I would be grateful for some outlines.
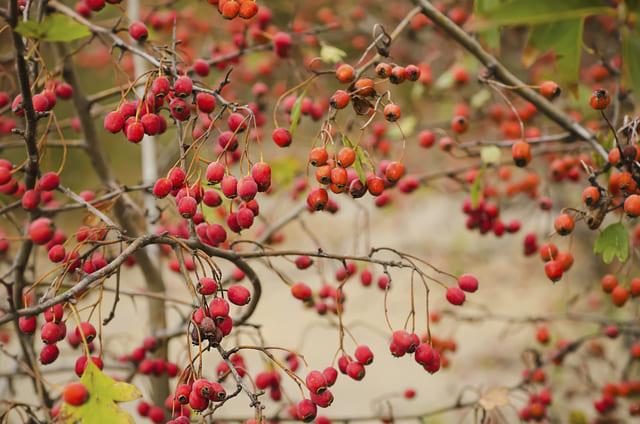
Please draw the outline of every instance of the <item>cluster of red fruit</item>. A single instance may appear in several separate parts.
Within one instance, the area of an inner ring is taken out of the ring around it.
[[[618,384],[610,383],[605,384],[602,389],[602,397],[599,399],[594,401],[593,405],[596,411],[600,414],[606,414],[617,407],[622,398],[636,397],[640,392],[640,381],[622,381]],[[628,413],[632,416],[640,416],[640,402],[636,400],[629,400],[628,405]]]
[[[239,285],[234,285],[229,288],[227,292],[228,301],[222,297],[214,297],[209,304],[195,310],[192,316],[192,320],[194,324],[191,334],[192,342],[197,345],[201,343],[205,339],[214,344],[218,344],[224,336],[230,334],[233,326],[233,319],[229,316],[230,308],[229,302],[235,305],[242,306],[247,304],[250,299],[250,291],[243,286]],[[214,294],[219,289],[217,284],[211,277],[202,277],[198,284],[198,291],[202,294]]]
[[[227,174],[226,166],[219,162],[211,162],[206,171],[206,179],[210,185],[220,185],[220,190],[225,197],[230,200],[237,199],[241,201],[237,211],[231,211],[226,214],[225,220],[228,228],[232,231],[237,233],[252,226],[255,218],[259,212],[259,207],[257,202],[254,198],[258,192],[264,192],[268,190],[271,184],[271,170],[268,164],[262,162],[254,164],[250,175],[237,179],[233,175]],[[205,189],[198,183],[189,185],[186,174],[182,168],[174,168],[169,172],[168,177],[159,179],[153,187],[153,192],[157,197],[162,198],[170,194],[175,197],[175,201],[180,215],[186,219],[194,219],[197,234],[204,243],[216,246],[225,241],[227,237],[226,230],[221,225],[213,223],[208,224],[197,208],[200,203],[209,207],[217,207],[221,205],[223,200],[218,191],[212,188]]]
[[[471,198],[464,199],[462,210],[468,217],[466,223],[466,227],[471,230],[476,229],[482,234],[486,234],[491,230],[497,237],[501,237],[505,232],[510,233],[515,233],[519,231],[520,227],[520,221],[513,219],[507,225],[499,218],[500,211],[499,206],[494,203],[485,200],[484,197],[480,197],[475,204]]]
[[[547,414],[547,408],[552,402],[551,392],[545,388],[536,393],[531,393],[529,397],[528,402],[520,411],[520,418],[525,421],[540,421],[546,418]]]
[[[636,277],[632,278],[628,283],[628,288],[623,285],[619,284],[617,277],[611,274],[608,274],[601,278],[601,287],[604,292],[610,294],[613,304],[618,307],[621,307],[625,305],[630,296],[634,298],[640,296],[640,278]]]

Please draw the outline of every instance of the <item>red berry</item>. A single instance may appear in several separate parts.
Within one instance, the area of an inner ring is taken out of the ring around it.
[[[561,279],[563,272],[562,264],[556,260],[551,260],[546,262],[544,266],[545,272],[548,278],[553,282],[555,282]]]
[[[307,376],[305,380],[306,385],[310,392],[316,394],[320,394],[327,389],[327,382],[325,377],[322,372],[315,370],[310,372]]]
[[[70,405],[75,406],[79,406],[85,403],[89,396],[88,389],[81,383],[77,382],[73,382],[66,385],[63,390],[62,398],[64,402]]]
[[[175,96],[183,98],[189,96],[192,92],[193,86],[193,82],[190,77],[186,76],[180,76],[175,80],[174,86]]]
[[[447,290],[446,297],[449,302],[454,305],[460,305],[464,302],[466,297],[464,291],[460,287],[456,286],[450,286]]]
[[[40,360],[43,365],[49,364],[55,361],[59,355],[59,350],[56,344],[48,344],[42,347],[40,354]]]
[[[281,127],[274,129],[272,134],[272,138],[275,143],[280,147],[286,147],[290,145],[292,141],[292,136],[288,129]]]
[[[609,104],[611,100],[610,96],[607,90],[603,89],[598,89],[593,92],[589,102],[592,108],[598,110],[602,110],[606,108]]]
[[[21,316],[19,319],[19,327],[22,332],[26,334],[30,334],[34,333],[36,329],[37,321],[36,316],[29,317]]]
[[[129,33],[133,39],[139,42],[144,42],[148,37],[148,30],[143,22],[135,22],[130,25],[129,29]]]
[[[241,285],[234,285],[229,287],[227,293],[229,301],[235,305],[241,306],[249,303],[251,294],[249,290],[245,287]]]
[[[294,284],[291,288],[291,292],[294,297],[300,300],[305,301],[311,298],[311,288],[307,285],[301,282],[299,282]]]
[[[611,295],[613,303],[618,307],[622,307],[625,304],[629,297],[629,291],[625,288],[622,286],[618,285],[612,290]]]
[[[354,356],[356,360],[364,365],[368,365],[372,363],[374,359],[373,353],[368,346],[364,345],[359,345],[354,352]]]
[[[76,332],[76,337],[81,338],[80,332],[83,333],[87,343],[91,343],[97,335],[95,327],[91,323],[87,322],[81,322],[79,327],[76,327],[75,334]]]
[[[29,238],[35,243],[40,245],[44,245],[52,239],[55,229],[54,225],[50,219],[46,217],[38,218],[31,222],[28,231]]]
[[[478,280],[473,275],[469,274],[462,274],[458,279],[458,284],[461,289],[467,292],[475,292],[478,287]]]
[[[54,172],[48,172],[41,176],[38,182],[38,186],[41,190],[45,191],[49,191],[54,190],[58,187],[60,182],[60,178],[58,174]]]
[[[178,211],[181,216],[186,219],[192,218],[195,214],[197,210],[197,203],[196,199],[190,196],[184,196],[179,202],[178,207]]]
[[[365,369],[363,365],[359,362],[355,361],[351,361],[346,367],[347,375],[353,379],[358,381],[363,379],[365,375]]]

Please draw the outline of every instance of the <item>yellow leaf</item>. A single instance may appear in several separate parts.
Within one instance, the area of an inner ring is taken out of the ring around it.
[[[89,398],[85,403],[77,407],[64,403],[59,414],[61,422],[69,424],[79,422],[84,424],[95,423],[126,424],[135,424],[133,417],[118,406],[115,402],[125,402],[140,398],[141,394],[135,386],[128,383],[119,382],[107,376],[90,359],[80,381],[89,391]]]

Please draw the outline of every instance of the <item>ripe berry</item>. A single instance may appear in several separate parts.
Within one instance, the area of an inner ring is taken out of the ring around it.
[[[252,0],[240,2],[240,6],[238,14],[241,18],[246,19],[250,19],[257,14],[259,10],[258,6],[256,2]]]
[[[548,278],[553,282],[555,282],[561,279],[563,272],[562,264],[556,260],[551,260],[546,262],[544,266],[545,272]]]
[[[207,235],[208,239],[217,244],[225,242],[227,236],[226,231],[220,224],[214,224],[210,224],[207,228]]]
[[[636,217],[640,215],[640,195],[632,194],[626,198],[624,202],[624,210],[629,217]]]
[[[317,412],[317,408],[316,404],[311,401],[313,400],[306,399],[301,400],[296,406],[297,418],[306,423],[313,421],[316,417]]]
[[[226,175],[221,181],[221,189],[224,196],[230,199],[237,197],[237,179],[231,175]]]
[[[419,80],[421,75],[421,71],[419,67],[415,65],[411,64],[405,67],[405,70],[406,78],[410,81],[414,82]]]
[[[218,297],[212,300],[209,305],[209,310],[211,317],[218,321],[220,321],[224,319],[228,316],[229,312],[229,305],[227,301],[223,298]]]
[[[560,95],[561,91],[560,87],[555,82],[551,81],[546,81],[541,84],[540,89],[540,94],[550,101]]]
[[[241,285],[233,285],[228,288],[227,295],[229,300],[232,304],[240,306],[245,305],[249,302],[251,298],[251,294],[249,290],[245,287]]]
[[[26,334],[30,334],[34,333],[36,329],[37,321],[36,316],[29,317],[21,316],[19,319],[19,327],[22,332]]]
[[[234,0],[230,0],[228,1],[219,3],[220,12],[224,18],[230,20],[238,16],[240,8],[240,4]]]
[[[353,92],[361,96],[367,97],[375,95],[374,83],[371,79],[365,78],[361,78],[356,81],[353,86]]]
[[[530,146],[528,142],[522,141],[517,141],[512,146],[512,156],[516,166],[520,167],[524,167],[531,161],[532,155],[531,157]]]
[[[389,76],[389,81],[393,84],[399,84],[403,82],[404,82],[407,77],[406,71],[404,67],[398,66],[394,66],[391,71],[391,73]]]
[[[442,137],[439,141],[439,148],[443,151],[447,152],[452,150],[455,142],[454,141],[451,137]]]
[[[350,361],[346,368],[347,375],[353,379],[359,381],[363,379],[365,375],[365,370],[364,365],[357,361]]]
[[[307,199],[307,203],[311,209],[316,211],[321,210],[327,205],[328,199],[328,194],[324,188],[315,188],[308,193]]]
[[[189,397],[189,405],[193,410],[198,411],[202,411],[209,407],[209,399],[205,397],[199,396],[195,390],[191,390]]]
[[[598,203],[600,199],[600,191],[598,187],[592,186],[588,186],[590,187],[585,188],[582,198],[584,203],[588,206],[590,206],[594,205]]]
[[[172,191],[173,187],[171,181],[167,178],[161,178],[156,181],[153,188],[153,193],[156,197],[161,198],[165,197]]]
[[[290,48],[292,40],[290,35],[286,33],[282,32],[277,32],[279,33],[274,34],[273,38],[274,50],[277,55],[282,58],[288,57],[290,53]]]
[[[354,352],[354,356],[356,360],[364,365],[368,365],[372,363],[374,359],[373,353],[368,346],[364,345],[359,345]]]
[[[286,147],[290,145],[292,141],[292,136],[288,129],[281,127],[274,129],[272,134],[272,138],[275,143],[280,147]]]
[[[246,177],[242,177],[237,183],[237,191],[238,195],[243,201],[247,202],[253,199],[257,193],[258,187],[255,181],[252,177],[248,176]]]
[[[344,168],[347,168],[355,162],[356,154],[352,148],[348,147],[344,147],[339,151],[337,155],[338,165]]]
[[[54,344],[59,340],[60,330],[57,324],[53,322],[45,322],[41,328],[41,337],[42,341],[46,344]]]
[[[171,101],[169,105],[171,114],[174,118],[180,121],[186,120],[190,115],[190,108],[186,101],[178,96]],[[187,97],[186,93],[184,96]]]
[[[40,192],[34,189],[25,191],[22,197],[21,203],[23,208],[26,210],[32,210],[37,208],[40,202]]]
[[[392,69],[391,65],[387,64],[388,63],[381,62],[376,66],[375,71],[377,77],[383,79],[388,78],[391,74]]]
[[[62,398],[64,402],[70,405],[75,406],[79,406],[85,403],[89,396],[88,390],[82,383],[76,382],[71,382],[65,386],[63,391]]]
[[[135,22],[130,25],[129,29],[129,33],[133,39],[139,42],[145,42],[148,37],[148,31],[145,24],[142,22]]]
[[[424,366],[428,364],[433,361],[434,357],[434,350],[430,344],[425,342],[418,345],[416,349],[414,354],[414,358],[420,365]]]
[[[76,332],[76,337],[81,338],[81,330],[87,342],[87,343],[91,343],[97,335],[95,327],[91,323],[87,322],[81,322],[79,327],[76,327],[75,334]]]
[[[178,211],[181,216],[186,219],[192,218],[195,214],[197,210],[197,203],[196,199],[190,196],[184,196],[179,202],[178,207]]]
[[[48,172],[41,176],[38,182],[38,186],[41,190],[45,191],[49,191],[54,190],[58,187],[60,182],[60,178],[58,174],[54,172]]]
[[[342,83],[348,83],[352,82],[355,76],[355,72],[354,68],[350,65],[346,64],[341,64],[336,70],[336,76],[338,80]]]
[[[303,256],[298,256],[295,261],[296,267],[299,269],[305,269],[312,265],[313,261],[310,257],[306,255],[301,255]]]
[[[598,89],[593,92],[589,102],[592,108],[598,110],[602,110],[606,108],[609,104],[611,100],[610,96],[607,90],[603,89]]]
[[[573,230],[575,224],[573,218],[569,214],[563,213],[556,218],[554,225],[556,231],[559,235],[564,236],[570,234]],[[640,202],[640,196],[639,199]]]
[[[461,288],[457,286],[449,286],[446,293],[446,298],[451,304],[456,305],[460,305],[464,302],[466,298],[465,294]]]
[[[342,109],[346,107],[349,103],[350,99],[349,95],[346,91],[342,90],[337,90],[330,99],[330,106],[336,109]]]
[[[40,362],[44,365],[50,364],[56,360],[59,355],[59,350],[56,344],[48,344],[44,346],[40,352]]]
[[[189,96],[192,92],[193,86],[193,82],[191,78],[183,75],[177,78],[174,84],[174,91],[176,96],[182,98]]]
[[[322,372],[315,370],[310,372],[307,376],[305,380],[306,385],[310,392],[316,394],[320,394],[327,389],[327,382]]]
[[[310,393],[310,398],[313,403],[319,407],[326,408],[330,406],[334,399],[333,395],[329,389],[326,389],[322,394],[318,394]]]
[[[206,295],[210,295],[215,293],[217,289],[217,283],[213,278],[209,277],[203,277],[198,280],[197,290],[199,294]]]
[[[377,176],[367,177],[367,186],[369,191],[371,195],[376,196],[380,196],[383,192],[385,187],[384,184],[384,180],[381,178]]]
[[[458,279],[458,284],[461,289],[467,292],[475,292],[478,287],[478,282],[477,278],[470,274],[462,274]]]
[[[43,245],[50,241],[54,234],[55,228],[52,222],[49,218],[45,217],[34,219],[29,226],[28,233],[29,237],[34,243],[39,245]]]
[[[615,306],[621,307],[625,304],[629,297],[629,291],[622,286],[618,285],[611,291],[611,297],[613,302]]]
[[[392,162],[386,167],[385,175],[388,180],[393,183],[399,180],[403,176],[405,172],[405,168],[403,164],[399,162]]]
[[[458,134],[460,134],[464,133],[468,129],[469,123],[466,117],[464,116],[455,116],[452,121],[451,123],[451,127],[454,132]]]
[[[304,283],[300,282],[296,282],[291,288],[291,292],[294,297],[300,300],[305,301],[311,299],[312,292],[310,287]]]
[[[384,107],[383,114],[386,120],[390,122],[394,122],[398,120],[401,116],[401,110],[399,106],[395,104],[391,103],[389,104],[388,104]]]
[[[125,127],[125,135],[128,141],[136,143],[140,142],[143,138],[145,133],[144,127],[140,121],[135,121]]]

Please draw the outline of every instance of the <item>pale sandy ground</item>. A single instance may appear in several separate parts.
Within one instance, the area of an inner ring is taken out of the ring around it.
[[[398,198],[403,207],[391,210],[371,208],[369,232],[359,230],[360,239],[354,241],[352,230],[364,221],[360,217],[355,224],[353,216],[363,216],[361,210],[349,201],[341,201],[342,211],[336,215],[304,215],[304,221],[326,250],[339,253],[362,253],[365,236],[370,237],[370,246],[387,246],[411,253],[455,274],[470,272],[478,277],[481,286],[458,311],[478,312],[484,310],[511,315],[541,315],[562,310],[562,300],[573,294],[586,291],[596,283],[589,270],[591,258],[577,258],[574,266],[583,268],[582,272],[569,273],[562,281],[554,285],[544,278],[541,261],[521,255],[523,232],[497,240],[493,235],[483,236],[465,230],[460,196],[453,202],[437,192],[427,197],[424,190],[410,197],[402,196]],[[362,288],[357,278],[346,285],[347,302],[344,321],[359,343],[368,344],[376,356],[363,382],[354,382],[342,374],[333,390],[335,401],[331,407],[320,412],[329,417],[373,416],[390,400],[395,415],[418,414],[452,404],[461,391],[469,389],[465,399],[474,399],[473,391],[517,384],[524,366],[520,354],[524,346],[536,347],[534,326],[509,325],[494,321],[458,324],[449,318],[431,326],[433,334],[439,337],[454,337],[459,350],[451,356],[451,367],[434,375],[427,374],[410,357],[393,358],[388,351],[388,339],[391,333],[384,320],[383,292],[376,287]],[[263,298],[251,322],[262,324],[262,333],[267,345],[288,347],[304,354],[311,367],[321,369],[329,365],[338,346],[338,332],[312,310],[307,310],[289,294],[288,287],[269,271],[259,267],[263,285]],[[105,349],[118,355],[140,342],[147,324],[144,300],[139,298],[134,302],[124,297],[119,306],[117,317],[104,331],[109,344]],[[410,309],[409,274],[393,271],[394,280],[389,299],[390,320],[395,329],[400,328]],[[305,247],[313,251],[314,245],[295,222],[285,231],[286,239],[283,248]],[[317,273],[297,271],[291,264],[276,261],[293,281],[305,281],[316,290],[321,285]],[[241,396],[219,412],[220,416],[247,416],[248,399]],[[444,297],[444,288],[431,284],[430,306],[433,310],[450,309]],[[468,411],[429,419],[428,423],[473,422],[473,414]],[[425,331],[424,289],[416,289],[417,332]],[[169,296],[188,300],[182,282],[167,270],[170,281]],[[179,338],[170,345],[170,359],[185,364],[184,338]],[[550,218],[538,217],[524,223],[524,231],[551,229]],[[551,369],[552,384],[559,387],[575,380],[574,374],[554,374]],[[263,366],[257,353],[246,354],[250,370],[260,370]],[[417,389],[418,396],[411,401],[394,396],[409,387]],[[132,290],[141,287],[140,277],[132,276],[123,281],[123,287]],[[205,357],[205,373],[211,374],[218,361],[213,353]],[[532,210],[514,210],[505,213],[506,218],[519,217],[525,220]],[[297,402],[301,393],[288,381],[285,391]],[[514,422],[513,408],[502,407],[503,422]],[[324,276],[331,282],[337,263],[326,263]],[[556,405],[553,409],[566,419],[569,405]],[[63,384],[69,379],[68,374],[50,376],[51,381]],[[134,382],[146,394],[149,383],[138,377]],[[520,408],[524,397],[521,393],[509,397]],[[285,202],[279,206],[280,212],[287,210],[293,203]],[[18,385],[19,393],[31,388],[23,382]],[[348,338],[344,345],[351,350],[356,346]],[[105,311],[110,307],[110,294],[105,296]],[[11,365],[3,358],[0,368],[7,369]],[[605,377],[594,370],[596,382]],[[253,343],[249,337],[241,337],[242,343]],[[277,409],[268,403],[267,415]],[[552,335],[558,334],[559,326],[552,326]],[[176,318],[175,311],[170,311],[170,322]],[[362,199],[368,209],[372,199]],[[380,268],[372,268],[376,276],[382,272]],[[132,403],[123,405],[130,410],[136,405]],[[220,263],[226,272],[230,269],[226,264]],[[65,365],[66,361],[57,361],[56,366]],[[566,330],[564,336],[576,335]],[[138,422],[147,422],[136,415]]]

